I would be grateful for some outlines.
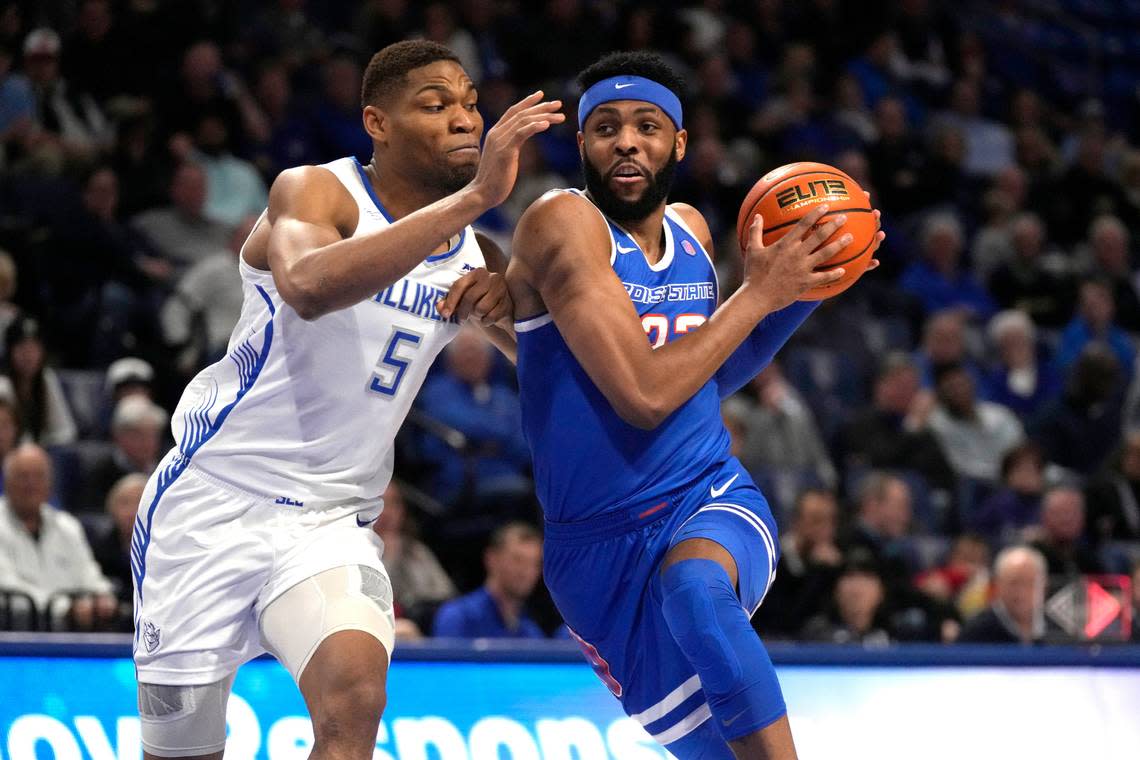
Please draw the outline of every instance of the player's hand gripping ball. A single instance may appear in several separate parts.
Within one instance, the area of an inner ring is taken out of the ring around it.
[[[749,230],[757,213],[763,218],[763,245],[769,246],[781,238],[815,205],[825,203],[830,207],[826,216],[847,214],[847,222],[821,245],[827,245],[845,234],[852,234],[853,241],[816,270],[822,271],[842,266],[845,272],[840,280],[826,286],[814,288],[802,294],[799,300],[811,301],[824,299],[841,293],[857,281],[873,259],[878,222],[865,192],[849,175],[830,165],[811,162],[798,162],[781,166],[762,177],[750,190],[739,211],[737,226],[738,238],[742,250],[746,249]]]

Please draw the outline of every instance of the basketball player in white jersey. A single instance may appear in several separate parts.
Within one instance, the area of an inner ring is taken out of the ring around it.
[[[431,42],[398,42],[375,55],[364,73],[362,121],[374,144],[373,160],[365,167],[352,158],[285,171],[274,181],[267,210],[244,245],[239,266],[246,297],[225,358],[202,371],[187,387],[172,420],[176,446],[161,462],[142,499],[131,546],[135,589],[135,655],[145,757],[221,757],[224,748],[226,703],[237,666],[267,650],[275,655],[296,679],[314,722],[313,758],[371,758],[385,699],[385,677],[394,637],[391,587],[379,559],[381,546],[371,529],[392,471],[392,442],[433,360],[470,315],[495,332],[494,323],[511,315],[501,251],[477,239],[469,224],[506,198],[515,182],[520,143],[562,119],[559,102],[542,102],[539,91],[509,109],[479,147],[483,128],[472,83],[450,50]],[[501,332],[497,341],[513,354],[513,339]]]

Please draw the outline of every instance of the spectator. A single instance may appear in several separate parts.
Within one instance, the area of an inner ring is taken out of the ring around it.
[[[165,265],[141,236],[118,220],[119,180],[114,170],[107,165],[97,165],[84,177],[80,209],[61,208],[67,219],[65,224],[58,224],[52,239],[50,263],[40,264],[37,274],[41,284],[42,313],[47,314],[53,327],[52,333],[62,337],[61,353],[76,365],[102,364],[122,353],[126,345],[134,347],[155,345],[153,326],[154,298],[151,289],[155,281],[151,273],[161,276]]]
[[[315,115],[315,138],[318,154],[327,160],[343,156],[354,156],[364,164],[371,159],[372,145],[370,136],[360,128],[360,96],[362,81],[362,71],[360,65],[350,57],[342,53],[332,56],[323,66],[323,93],[316,106]]]
[[[1024,546],[1015,546],[1000,551],[994,562],[995,600],[988,608],[967,622],[957,641],[964,643],[1004,643],[1041,644],[1045,636],[1044,597],[1047,578],[1047,569],[1044,557],[1035,549]]]
[[[104,378],[105,394],[101,401],[98,416],[97,438],[109,438],[112,418],[116,408],[121,400],[130,396],[140,396],[148,400],[154,400],[155,394],[154,386],[155,374],[152,365],[141,358],[130,356],[116,360],[108,367]]]
[[[35,99],[34,128],[28,139],[34,164],[41,172],[58,174],[69,164],[89,161],[101,150],[110,145],[112,133],[110,123],[92,96],[87,93],[74,91],[60,74],[61,41],[57,33],[50,28],[42,27],[31,31],[24,42],[24,63]]]
[[[269,131],[267,120],[237,74],[225,68],[219,46],[214,41],[202,40],[187,47],[182,58],[179,81],[170,85],[159,107],[164,135],[176,134],[197,123],[201,116],[207,114],[219,116],[225,124],[227,133],[235,144],[243,145],[247,142],[260,143],[268,137]]]
[[[856,559],[846,564],[835,585],[832,606],[828,612],[812,618],[804,627],[802,636],[810,640],[841,644],[859,643],[865,646],[885,646],[892,641],[884,619],[885,613],[886,590],[881,576],[874,563],[868,559]]]
[[[206,200],[203,211],[205,218],[230,230],[248,216],[258,216],[267,208],[268,192],[264,181],[251,163],[235,156],[232,151],[231,139],[224,120],[219,116],[206,113],[197,118],[193,143],[183,143],[185,155],[179,156],[200,166],[206,175]]]
[[[149,476],[153,471],[162,452],[161,445],[163,434],[168,418],[165,411],[151,401],[139,395],[129,395],[118,402],[111,420],[112,449],[89,467],[85,481],[82,504],[85,509],[94,509],[105,501],[110,489],[125,475],[135,473]]]
[[[1031,544],[1045,558],[1050,576],[1067,576],[1102,573],[1104,567],[1085,539],[1085,505],[1083,493],[1077,487],[1062,485],[1049,489],[1043,497],[1039,528],[1031,532],[1038,536]]]
[[[27,140],[31,138],[36,110],[36,102],[31,85],[26,76],[13,71],[13,50],[4,42],[0,41],[0,167],[4,166],[14,158],[20,156]]]
[[[987,374],[984,395],[988,400],[1007,407],[1024,422],[1034,418],[1044,406],[1059,396],[1062,389],[1061,379],[1052,363],[1038,356],[1035,326],[1023,311],[1008,310],[1000,313],[991,320],[988,327],[989,339],[996,351],[996,361]]]
[[[906,481],[896,476],[880,471],[874,471],[866,476],[858,485],[856,518],[844,542],[848,551],[858,548],[866,551],[876,564],[884,578],[894,591],[909,584],[909,580],[919,568],[919,562],[912,545],[907,541],[912,521],[912,492]]]
[[[241,249],[260,217],[248,216],[240,222],[231,234],[226,252],[212,255],[191,266],[179,280],[174,292],[167,299],[159,315],[167,345],[183,348],[178,365],[184,374],[191,375],[199,368],[216,360],[226,353],[231,334],[240,317],[244,300],[244,290],[239,272]]]
[[[957,364],[963,365],[974,380],[976,387],[981,387],[984,380],[984,370],[970,355],[967,345],[967,317],[961,310],[947,309],[931,315],[924,326],[921,349],[916,356],[921,372],[923,388],[934,388],[936,370],[940,367]]]
[[[527,500],[533,489],[526,473],[529,466],[529,452],[522,434],[521,413],[516,391],[492,380],[494,351],[474,327],[462,330],[445,350],[445,369],[427,381],[419,397],[421,408],[432,418],[462,432],[467,438],[468,453],[459,457],[439,439],[431,437],[424,449],[436,469],[433,485],[434,496],[447,503],[454,503],[467,493],[483,503],[508,499],[515,503]]]
[[[527,523],[509,523],[496,530],[484,555],[486,581],[482,587],[471,593],[445,603],[436,614],[432,636],[471,638],[544,638],[545,634],[526,612],[524,605],[540,580],[542,559],[542,537],[536,530]]]
[[[383,493],[383,510],[372,528],[384,542],[383,560],[392,584],[397,617],[407,619],[417,633],[427,628],[439,605],[457,594],[454,585],[431,550],[417,538],[415,524],[408,515],[402,488],[394,479]]]
[[[1093,272],[1111,283],[1115,307],[1116,322],[1124,329],[1134,333],[1140,331],[1140,297],[1130,251],[1130,233],[1124,223],[1117,216],[1103,215],[1094,219],[1089,229],[1087,245]]]
[[[1068,263],[1063,258],[1045,252],[1045,227],[1036,215],[1028,212],[1016,215],[1010,224],[1010,234],[1013,256],[997,265],[989,277],[988,287],[995,300],[1002,308],[1020,310],[1037,324],[1044,327],[1058,327],[1066,323],[1071,317],[1075,300],[1073,282],[1063,268]]]
[[[936,376],[938,404],[930,415],[929,425],[957,475],[990,484],[998,479],[998,464],[1004,455],[1024,438],[1023,428],[1011,411],[1000,404],[977,400],[974,381],[963,365],[949,365],[939,369]]]
[[[46,352],[39,323],[33,318],[23,316],[10,323],[5,333],[4,373],[0,378],[0,396],[11,397],[20,413],[20,425],[25,439],[46,446],[58,446],[73,443],[77,436],[77,428],[58,377],[53,368],[46,364]]]
[[[207,180],[203,169],[195,163],[183,163],[177,168],[171,181],[169,206],[144,212],[132,219],[131,224],[162,257],[161,265],[148,267],[148,273],[172,286],[185,269],[214,255],[225,255],[230,232],[225,226],[209,219],[205,213],[207,194]]]
[[[868,161],[872,174],[874,186],[879,190],[883,207],[899,214],[904,214],[916,210],[923,201],[915,191],[920,181],[925,160],[921,144],[910,131],[905,104],[899,98],[888,96],[880,99],[875,107],[875,125],[879,139],[868,147]]]
[[[135,77],[132,72],[133,65],[138,65],[138,60],[132,58],[133,52],[131,42],[124,38],[115,22],[111,0],[81,0],[76,19],[76,28],[64,47],[63,69],[68,81],[80,91],[88,93],[100,104],[107,107],[112,97],[134,90]]]
[[[12,300],[17,290],[17,270],[15,262],[12,257],[7,251],[0,249],[0,332],[6,331],[8,327],[17,317],[20,310]]]
[[[1086,476],[1094,473],[1101,467],[1115,446],[1121,426],[1121,404],[1118,378],[1120,374],[1118,361],[1107,348],[1097,344],[1087,346],[1068,375],[1064,395],[1046,407],[1030,425],[1031,438],[1043,446],[1048,461]]]
[[[1119,214],[1123,212],[1127,203],[1120,188],[1107,174],[1105,168],[1105,137],[1101,129],[1085,127],[1078,139],[1076,160],[1056,182],[1050,194],[1050,228],[1054,238],[1064,245],[1075,244],[1086,231],[1097,213]]]
[[[1081,284],[1078,313],[1065,329],[1057,350],[1056,361],[1061,371],[1068,371],[1075,363],[1083,350],[1092,342],[1104,343],[1115,356],[1123,373],[1122,379],[1126,382],[1130,379],[1136,353],[1130,337],[1115,321],[1116,307],[1112,283],[1105,279],[1099,277],[1087,279]]]
[[[953,487],[954,475],[937,439],[928,431],[926,423],[933,408],[934,398],[929,392],[920,390],[919,367],[905,354],[897,352],[888,355],[883,362],[874,386],[871,407],[857,414],[840,432],[840,448],[845,468],[911,470],[920,474],[934,487],[949,489]]]
[[[916,587],[929,596],[940,601],[953,604],[963,616],[970,617],[985,608],[989,581],[989,546],[979,535],[963,534],[954,540],[949,555],[944,564],[919,574],[915,580]]]
[[[1104,541],[1140,541],[1140,429],[1127,431],[1117,454],[1109,467],[1090,483],[1085,493],[1091,537],[1097,546]]]
[[[982,116],[980,94],[977,86],[973,81],[963,78],[954,83],[951,95],[950,110],[939,115],[937,123],[950,125],[961,131],[965,139],[965,154],[964,167],[967,173],[973,175],[992,176],[1013,164],[1014,156],[1014,141],[1009,129],[1004,125]]]
[[[808,489],[801,493],[795,502],[790,531],[783,532],[780,538],[781,550],[775,578],[764,603],[753,618],[754,627],[764,635],[793,636],[801,630],[810,618],[826,611],[844,558],[836,544],[838,509],[835,496],[830,490]]]
[[[1025,442],[1008,451],[1001,461],[1001,472],[1002,486],[983,501],[971,518],[967,520],[973,529],[990,541],[992,545],[1001,545],[1013,542],[1021,536],[1026,528],[1035,523],[1040,514],[1045,482],[1043,453],[1039,446],[1031,442]]]
[[[135,521],[148,480],[148,476],[138,473],[131,473],[121,477],[107,494],[104,506],[110,520],[105,529],[96,536],[92,544],[93,554],[106,578],[110,579],[121,605],[132,605],[133,579],[131,567],[131,544]]]
[[[755,377],[750,386],[752,398],[747,398],[744,425],[746,432],[741,461],[750,472],[758,474],[784,470],[799,472],[818,484],[831,488],[837,485],[837,475],[821,439],[810,409],[797,392],[785,379],[779,364],[774,362]]]
[[[965,237],[960,223],[953,214],[940,213],[931,215],[923,224],[921,239],[921,259],[912,263],[902,275],[898,285],[918,300],[927,314],[950,308],[961,308],[981,319],[988,319],[995,310],[993,300],[974,280],[972,275],[959,266]]]
[[[10,453],[4,462],[6,493],[0,500],[0,586],[27,593],[43,614],[51,615],[53,623],[60,615],[69,615],[78,628],[90,628],[114,618],[117,606],[110,583],[100,570],[78,520],[46,503],[51,489],[51,462],[46,452],[34,444],[24,444]],[[53,596],[67,593],[86,593],[90,599],[79,599],[74,606],[59,609]]]
[[[315,152],[312,121],[298,105],[294,97],[288,70],[284,64],[276,61],[263,65],[255,84],[257,101],[267,118],[269,131],[268,137],[255,148],[253,160],[263,177],[272,180],[282,170],[299,165],[319,163],[320,159]]]
[[[22,437],[18,412],[12,400],[0,397],[0,463],[4,460],[10,452],[14,450]],[[0,468],[0,495],[3,495],[3,468]]]

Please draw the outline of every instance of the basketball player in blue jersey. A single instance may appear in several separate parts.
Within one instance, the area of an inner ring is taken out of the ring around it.
[[[435,43],[417,41],[392,44],[374,56],[363,75],[363,125],[373,141],[374,155],[367,167],[351,157],[283,172],[273,184],[268,207],[243,247],[239,264],[245,299],[226,357],[206,368],[188,385],[171,420],[176,447],[161,462],[142,497],[131,550],[135,592],[135,656],[144,757],[221,757],[226,739],[226,706],[235,671],[244,661],[271,651],[296,679],[311,715],[315,740],[310,757],[367,760],[373,756],[394,634],[391,589],[371,527],[382,507],[380,496],[391,478],[393,440],[433,360],[470,315],[489,327],[513,355],[513,337],[492,324],[510,314],[501,253],[475,236],[469,224],[506,198],[514,185],[521,143],[564,117],[537,92],[509,109],[479,145],[483,130],[474,87],[453,53]]]
[[[609,55],[580,74],[579,139],[587,190],[550,192],[526,210],[516,230],[507,278],[515,306],[519,379],[525,431],[532,450],[537,489],[546,517],[544,574],[550,593],[596,671],[630,715],[679,759],[795,758],[785,706],[772,663],[749,621],[772,582],[779,545],[775,521],[763,495],[729,451],[729,437],[720,419],[720,401],[758,373],[817,304],[795,300],[808,289],[835,281],[842,271],[814,271],[851,240],[821,245],[846,222],[842,214],[822,220],[827,207],[817,207],[777,244],[762,246],[760,218],[751,229],[742,286],[720,306],[708,227],[695,208],[665,202],[676,165],[686,148],[678,78],[659,57],[641,52]]]

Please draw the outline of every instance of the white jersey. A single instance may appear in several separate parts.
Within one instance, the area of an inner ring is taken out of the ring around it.
[[[472,229],[467,226],[447,252],[431,256],[394,284],[370,299],[311,321],[305,321],[280,297],[271,274],[239,262],[244,291],[243,309],[224,358],[199,373],[187,387],[171,420],[175,442],[188,467],[245,492],[272,499],[280,504],[311,507],[377,499],[392,475],[394,438],[437,355],[459,330],[458,322],[441,318],[435,305],[465,272],[486,265]],[[322,165],[340,179],[358,205],[359,221],[353,236],[378,231],[392,223],[358,161],[350,157]]]

